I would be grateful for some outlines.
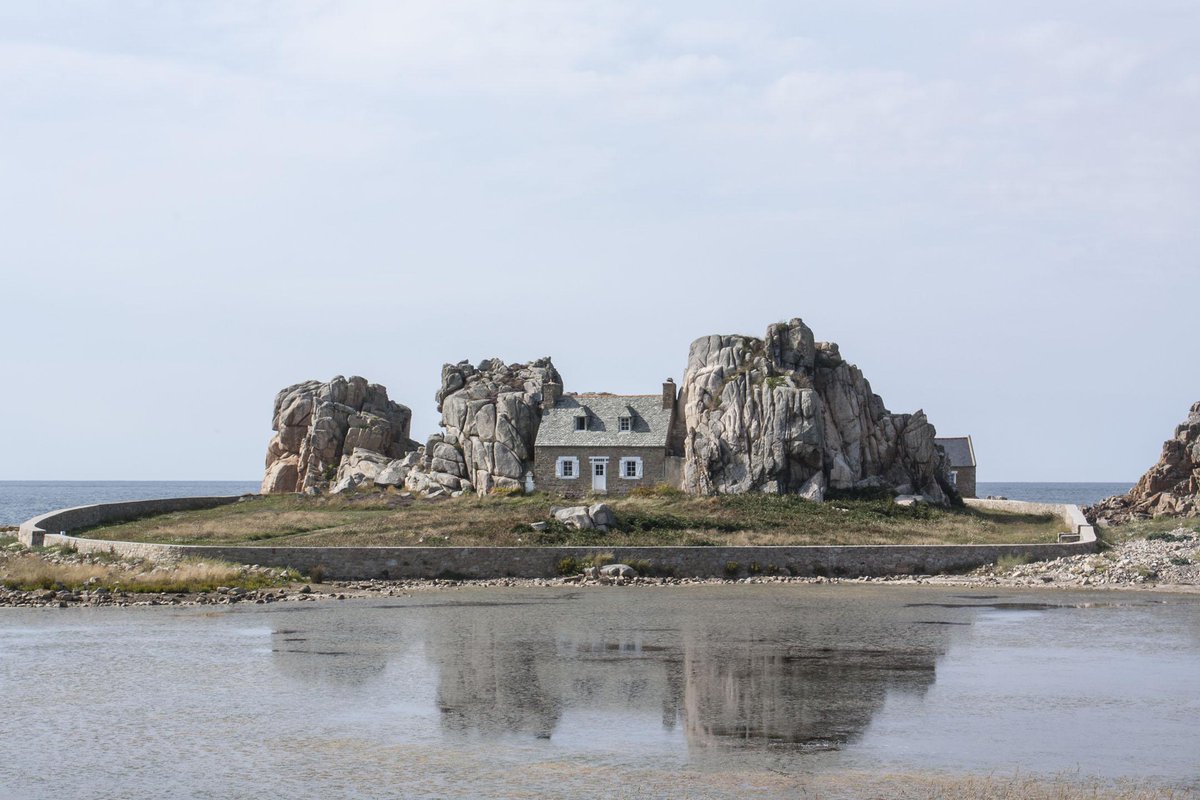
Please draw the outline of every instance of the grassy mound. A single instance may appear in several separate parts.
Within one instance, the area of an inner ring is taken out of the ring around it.
[[[261,497],[207,510],[176,512],[92,529],[79,534],[100,539],[170,543],[281,546],[624,546],[950,544],[1052,542],[1064,525],[1057,517],[965,508],[945,509],[927,506],[900,507],[887,500],[840,500],[817,504],[796,497],[758,494],[695,497],[660,489],[624,498],[603,498],[616,513],[616,530],[605,533],[572,530],[554,521],[546,531],[533,531],[528,523],[549,520],[551,507],[581,503],[543,494],[429,499],[376,492],[345,496],[280,495]]]

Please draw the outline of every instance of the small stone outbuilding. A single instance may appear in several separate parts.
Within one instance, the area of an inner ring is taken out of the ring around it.
[[[566,496],[601,495],[623,495],[638,487],[650,487],[660,484],[678,485],[680,459],[671,449],[671,432],[676,418],[677,394],[675,383],[667,380],[660,395],[565,394],[543,413],[534,448],[534,466],[531,478],[532,488]]]
[[[943,448],[946,454],[950,480],[955,486],[961,497],[966,498],[976,498],[976,461],[972,441],[970,436],[963,437],[941,437],[935,438],[935,443]]]

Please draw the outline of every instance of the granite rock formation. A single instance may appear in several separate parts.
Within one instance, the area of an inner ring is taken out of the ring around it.
[[[843,360],[836,344],[815,342],[812,331],[799,319],[770,326],[764,339],[738,335],[703,337],[692,342],[680,398],[683,433],[683,490],[696,494],[763,492],[800,494],[815,500],[824,499],[827,490],[890,488],[901,494],[919,494],[941,504],[952,490],[947,479],[944,454],[934,443],[935,430],[921,410],[913,414],[891,414],[857,367]]]
[[[1139,481],[1128,494],[1108,498],[1084,511],[1089,518],[1100,524],[1119,524],[1136,520],[1165,516],[1190,517],[1200,516],[1200,401],[1191,407],[1187,420],[1177,426],[1173,438],[1164,442],[1160,459]]]
[[[483,495],[495,489],[518,489],[532,464],[534,443],[541,420],[543,403],[553,404],[562,393],[562,380],[549,357],[527,363],[506,364],[499,359],[486,359],[475,367],[466,361],[443,365],[440,389],[435,393],[444,431],[431,437],[425,447],[426,469],[431,480],[449,491],[476,491]],[[422,489],[418,479],[414,478],[413,489]]]
[[[374,467],[382,459],[399,459],[418,445],[409,439],[411,409],[390,400],[384,387],[357,376],[348,379],[339,376],[327,382],[309,381],[287,387],[276,395],[273,419],[274,435],[268,446],[266,470],[261,489],[263,493],[280,493],[317,490],[352,473],[351,464],[369,463]]]

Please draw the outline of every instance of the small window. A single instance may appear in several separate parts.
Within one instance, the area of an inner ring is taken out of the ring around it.
[[[642,459],[638,457],[625,457],[620,460],[620,474],[623,479],[638,479],[643,478]]]
[[[586,416],[581,415],[574,418],[574,431],[586,431],[588,428]]]
[[[620,416],[618,419],[618,428],[620,432],[628,432],[632,430],[632,418],[629,416]]]
[[[953,470],[949,472],[949,478],[951,486],[957,486],[957,476],[958,472]]]
[[[560,478],[569,479],[573,479],[578,477],[578,459],[574,457],[559,457],[556,462],[556,476]]]

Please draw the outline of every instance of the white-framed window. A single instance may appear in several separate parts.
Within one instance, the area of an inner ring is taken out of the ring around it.
[[[579,477],[579,459],[576,457],[559,457],[556,462],[556,477],[566,479],[573,479]]]
[[[624,457],[620,459],[620,476],[624,479],[639,479],[643,477],[643,466],[641,457]]]
[[[574,418],[574,431],[586,431],[588,428],[587,419],[587,415],[579,415]]]
[[[952,486],[957,486],[957,478],[958,472],[952,469],[949,473],[949,479]]]
[[[618,430],[621,432],[628,432],[632,430],[632,416],[620,416],[618,419]]]

